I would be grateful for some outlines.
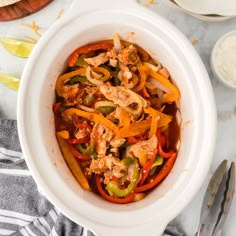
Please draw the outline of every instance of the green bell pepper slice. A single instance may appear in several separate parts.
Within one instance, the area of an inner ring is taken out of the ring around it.
[[[117,182],[113,181],[108,182],[107,187],[106,185],[106,190],[110,193],[111,193],[117,197],[125,197],[129,195],[134,189],[137,185],[138,181],[139,181],[140,173],[137,162],[131,165],[134,165],[133,176],[132,176],[130,184],[124,189],[120,189]]]
[[[91,142],[89,146],[86,148],[84,148],[81,144],[77,144],[76,146],[81,153],[84,154],[88,155],[92,155],[94,151],[94,144]]]

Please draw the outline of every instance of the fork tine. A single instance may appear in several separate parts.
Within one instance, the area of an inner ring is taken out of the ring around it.
[[[221,211],[219,215],[215,226],[213,232],[212,236],[218,236],[221,231],[224,225],[229,212],[230,207],[231,205],[235,190],[235,164],[236,163],[232,162],[230,168],[228,172],[227,180],[226,184],[226,188],[224,194],[224,199],[221,206]]]

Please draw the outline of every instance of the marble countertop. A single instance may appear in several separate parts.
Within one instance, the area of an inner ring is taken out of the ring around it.
[[[225,87],[216,80],[213,75],[210,66],[210,56],[213,45],[219,37],[225,33],[235,29],[236,25],[236,18],[227,21],[215,23],[211,22],[205,22],[171,8],[163,3],[159,0],[157,4],[150,7],[150,9],[172,22],[177,27],[183,32],[190,41],[197,40],[194,46],[201,57],[209,73],[214,91],[216,101],[218,116],[218,129],[217,142],[213,162],[207,178],[204,184],[199,192],[192,201],[176,219],[185,231],[187,235],[193,235],[196,231],[199,220],[200,211],[203,198],[207,185],[208,181],[218,164],[225,158],[236,162],[236,151],[235,147],[236,141],[236,91]],[[41,24],[41,33],[47,30],[50,25],[54,22],[62,10],[66,11],[71,1],[69,0],[56,0],[45,9],[40,12],[26,18],[12,22],[4,23],[0,23],[0,37],[4,36],[11,37],[16,36],[16,27],[17,29],[17,34],[24,35],[31,33],[20,27],[21,22],[30,24],[32,21],[39,22],[43,13],[47,22],[43,21]],[[16,119],[16,112],[17,92],[11,90],[0,84],[0,117]],[[7,53],[0,46],[0,71],[20,77],[26,60],[21,58],[17,58]],[[236,199],[234,199],[226,224],[223,231],[223,236],[235,236],[236,228],[235,219],[236,221]]]

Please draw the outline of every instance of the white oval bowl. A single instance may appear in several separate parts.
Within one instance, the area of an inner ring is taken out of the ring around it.
[[[86,226],[99,236],[138,235],[161,235],[168,222],[178,215],[199,190],[210,167],[214,149],[216,134],[216,111],[212,88],[206,71],[200,58],[191,44],[173,25],[150,11],[138,5],[134,0],[122,1],[100,0],[98,5],[92,0],[84,1],[76,0],[69,13],[57,24],[47,32],[36,46],[25,68],[22,78],[18,102],[18,126],[21,145],[28,165],[36,182],[51,202],[67,216],[77,223]],[[115,31],[124,39],[135,42],[149,52],[152,57],[162,62],[169,70],[181,93],[180,106],[182,117],[181,146],[177,160],[172,171],[164,181],[142,201],[125,205],[118,205],[107,202],[98,196],[90,192],[84,191],[76,181],[69,170],[61,154],[55,137],[54,118],[52,110],[52,106],[55,101],[55,83],[58,76],[62,73],[67,61],[68,55],[76,48],[85,44],[105,39],[111,38]]]
[[[236,85],[231,84],[233,83],[228,82],[226,78],[220,73],[219,68],[217,68],[216,61],[217,51],[223,42],[229,37],[233,35],[236,36],[236,31],[230,31],[219,38],[215,44],[212,50],[211,57],[211,66],[213,73],[218,80],[219,81],[224,85],[227,87],[234,89],[236,89]]]

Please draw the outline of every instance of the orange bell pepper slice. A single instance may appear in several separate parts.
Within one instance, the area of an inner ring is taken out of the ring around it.
[[[59,131],[58,130],[57,135],[64,139],[69,139],[70,136],[68,131],[66,130],[61,130],[63,131]]]
[[[74,108],[70,108],[66,110],[62,113],[62,115],[70,118],[71,120],[73,117],[73,115],[76,115],[87,119],[91,121],[102,125],[113,131],[116,134],[118,131],[118,127],[112,122],[110,120],[99,114],[92,113],[84,111]]]
[[[125,127],[126,127],[130,125],[130,116],[128,112],[121,108],[120,109],[119,117],[120,125],[118,126]]]
[[[145,133],[146,131],[150,129],[151,121],[150,119],[146,119],[148,120],[144,120],[137,123],[134,123],[130,125],[119,129],[116,136],[118,137],[116,138],[122,138],[131,137]]]
[[[87,179],[86,178],[77,161],[76,160],[76,159],[71,152],[69,145],[66,140],[57,135],[57,138],[60,149],[67,164],[72,173],[83,189],[91,191],[89,190],[91,190]]]
[[[179,98],[180,94],[179,91],[176,86],[172,84],[170,80],[166,78],[157,72],[156,72],[151,69],[150,70],[149,75],[156,80],[163,84],[165,87],[169,89],[171,93],[165,93],[163,96],[164,101],[168,103],[171,103],[175,101]]]
[[[146,66],[141,66],[137,68],[139,69],[138,70],[140,74],[140,83],[135,87],[132,89],[136,92],[138,92],[144,88],[147,78],[147,75],[149,71],[149,68]]]
[[[91,52],[92,51],[94,51],[104,49],[109,49],[113,48],[113,44],[109,43],[97,43],[99,44],[86,45],[88,46],[81,47],[73,51],[71,55],[69,56],[68,63],[69,67],[73,67],[75,64],[77,60],[79,55]]]
[[[169,115],[163,113],[159,111],[152,108],[152,107],[148,107],[144,109],[144,112],[151,115],[151,116],[155,118],[157,116],[161,117],[160,118],[158,121],[158,125],[157,128],[163,127],[166,126],[172,121],[173,117]],[[154,127],[153,130],[155,130]],[[154,121],[155,123],[155,120]],[[156,132],[155,133],[156,135]]]

